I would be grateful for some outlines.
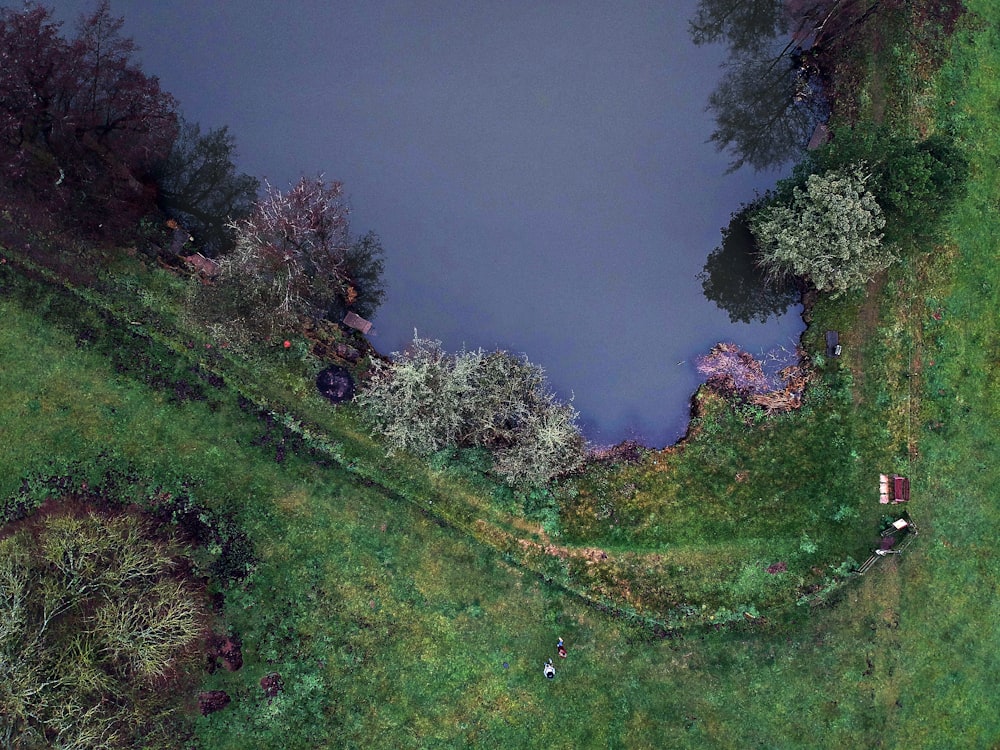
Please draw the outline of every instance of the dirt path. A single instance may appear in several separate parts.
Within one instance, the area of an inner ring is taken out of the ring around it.
[[[859,405],[862,401],[866,372],[868,368],[862,353],[864,343],[872,338],[876,333],[880,319],[879,307],[882,297],[882,293],[887,280],[887,274],[884,270],[876,276],[868,286],[866,299],[859,309],[857,319],[852,329],[843,333],[842,338],[846,348],[858,355],[851,358],[851,370],[855,385],[853,395],[855,405]]]

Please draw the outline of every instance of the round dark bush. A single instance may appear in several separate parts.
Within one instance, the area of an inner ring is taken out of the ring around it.
[[[319,373],[316,383],[318,389],[322,395],[333,403],[338,403],[352,399],[355,391],[354,382],[348,370],[342,367],[331,365]]]

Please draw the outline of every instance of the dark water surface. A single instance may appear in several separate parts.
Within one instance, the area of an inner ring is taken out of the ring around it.
[[[694,0],[667,3],[527,2],[231,2],[114,0],[112,12],[126,17],[124,32],[138,42],[144,67],[179,99],[185,116],[206,128],[229,125],[239,144],[241,169],[283,187],[304,173],[342,180],[351,199],[354,232],[377,231],[386,250],[388,299],[375,318],[374,344],[385,353],[402,349],[414,333],[442,340],[448,349],[505,347],[543,366],[560,396],[573,399],[590,438],[602,444],[633,437],[656,447],[673,441],[686,429],[688,402],[698,380],[691,361],[719,340],[735,341],[752,352],[792,343],[802,328],[797,309],[766,324],[732,324],[725,313],[703,297],[697,276],[733,210],[773,184],[776,174],[724,174],[728,159],[706,142],[713,125],[704,105],[719,76],[722,47],[695,48],[686,34]],[[57,17],[72,22],[91,2],[56,0]]]

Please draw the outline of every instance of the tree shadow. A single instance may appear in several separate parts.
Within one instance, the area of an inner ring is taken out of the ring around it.
[[[799,303],[801,293],[793,279],[781,280],[769,278],[757,262],[757,252],[744,210],[733,215],[729,225],[722,229],[723,240],[721,245],[711,252],[699,277],[705,297],[727,312],[731,322],[750,323],[754,321],[765,322],[770,318],[782,315],[793,305]]]

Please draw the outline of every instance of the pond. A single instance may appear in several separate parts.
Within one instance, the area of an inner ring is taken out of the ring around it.
[[[304,173],[342,180],[351,201],[354,232],[377,231],[386,250],[387,300],[374,319],[373,343],[384,353],[401,350],[414,334],[442,340],[447,349],[504,347],[542,366],[560,397],[573,399],[589,439],[605,445],[630,437],[655,447],[674,441],[686,428],[689,400],[699,381],[692,360],[719,341],[734,341],[755,354],[778,345],[793,346],[802,327],[797,307],[760,323],[736,323],[703,294],[699,274],[733,211],[775,182],[775,172],[724,174],[730,158],[707,141],[714,124],[705,104],[720,76],[721,46],[694,47],[687,32],[695,1],[637,4],[519,2],[208,4],[190,0],[166,3],[116,0],[113,11],[125,17],[124,33],[137,41],[144,67],[176,95],[187,118],[210,128],[228,124],[240,147],[240,168],[283,187]],[[91,3],[55,2],[58,17],[71,20]]]

